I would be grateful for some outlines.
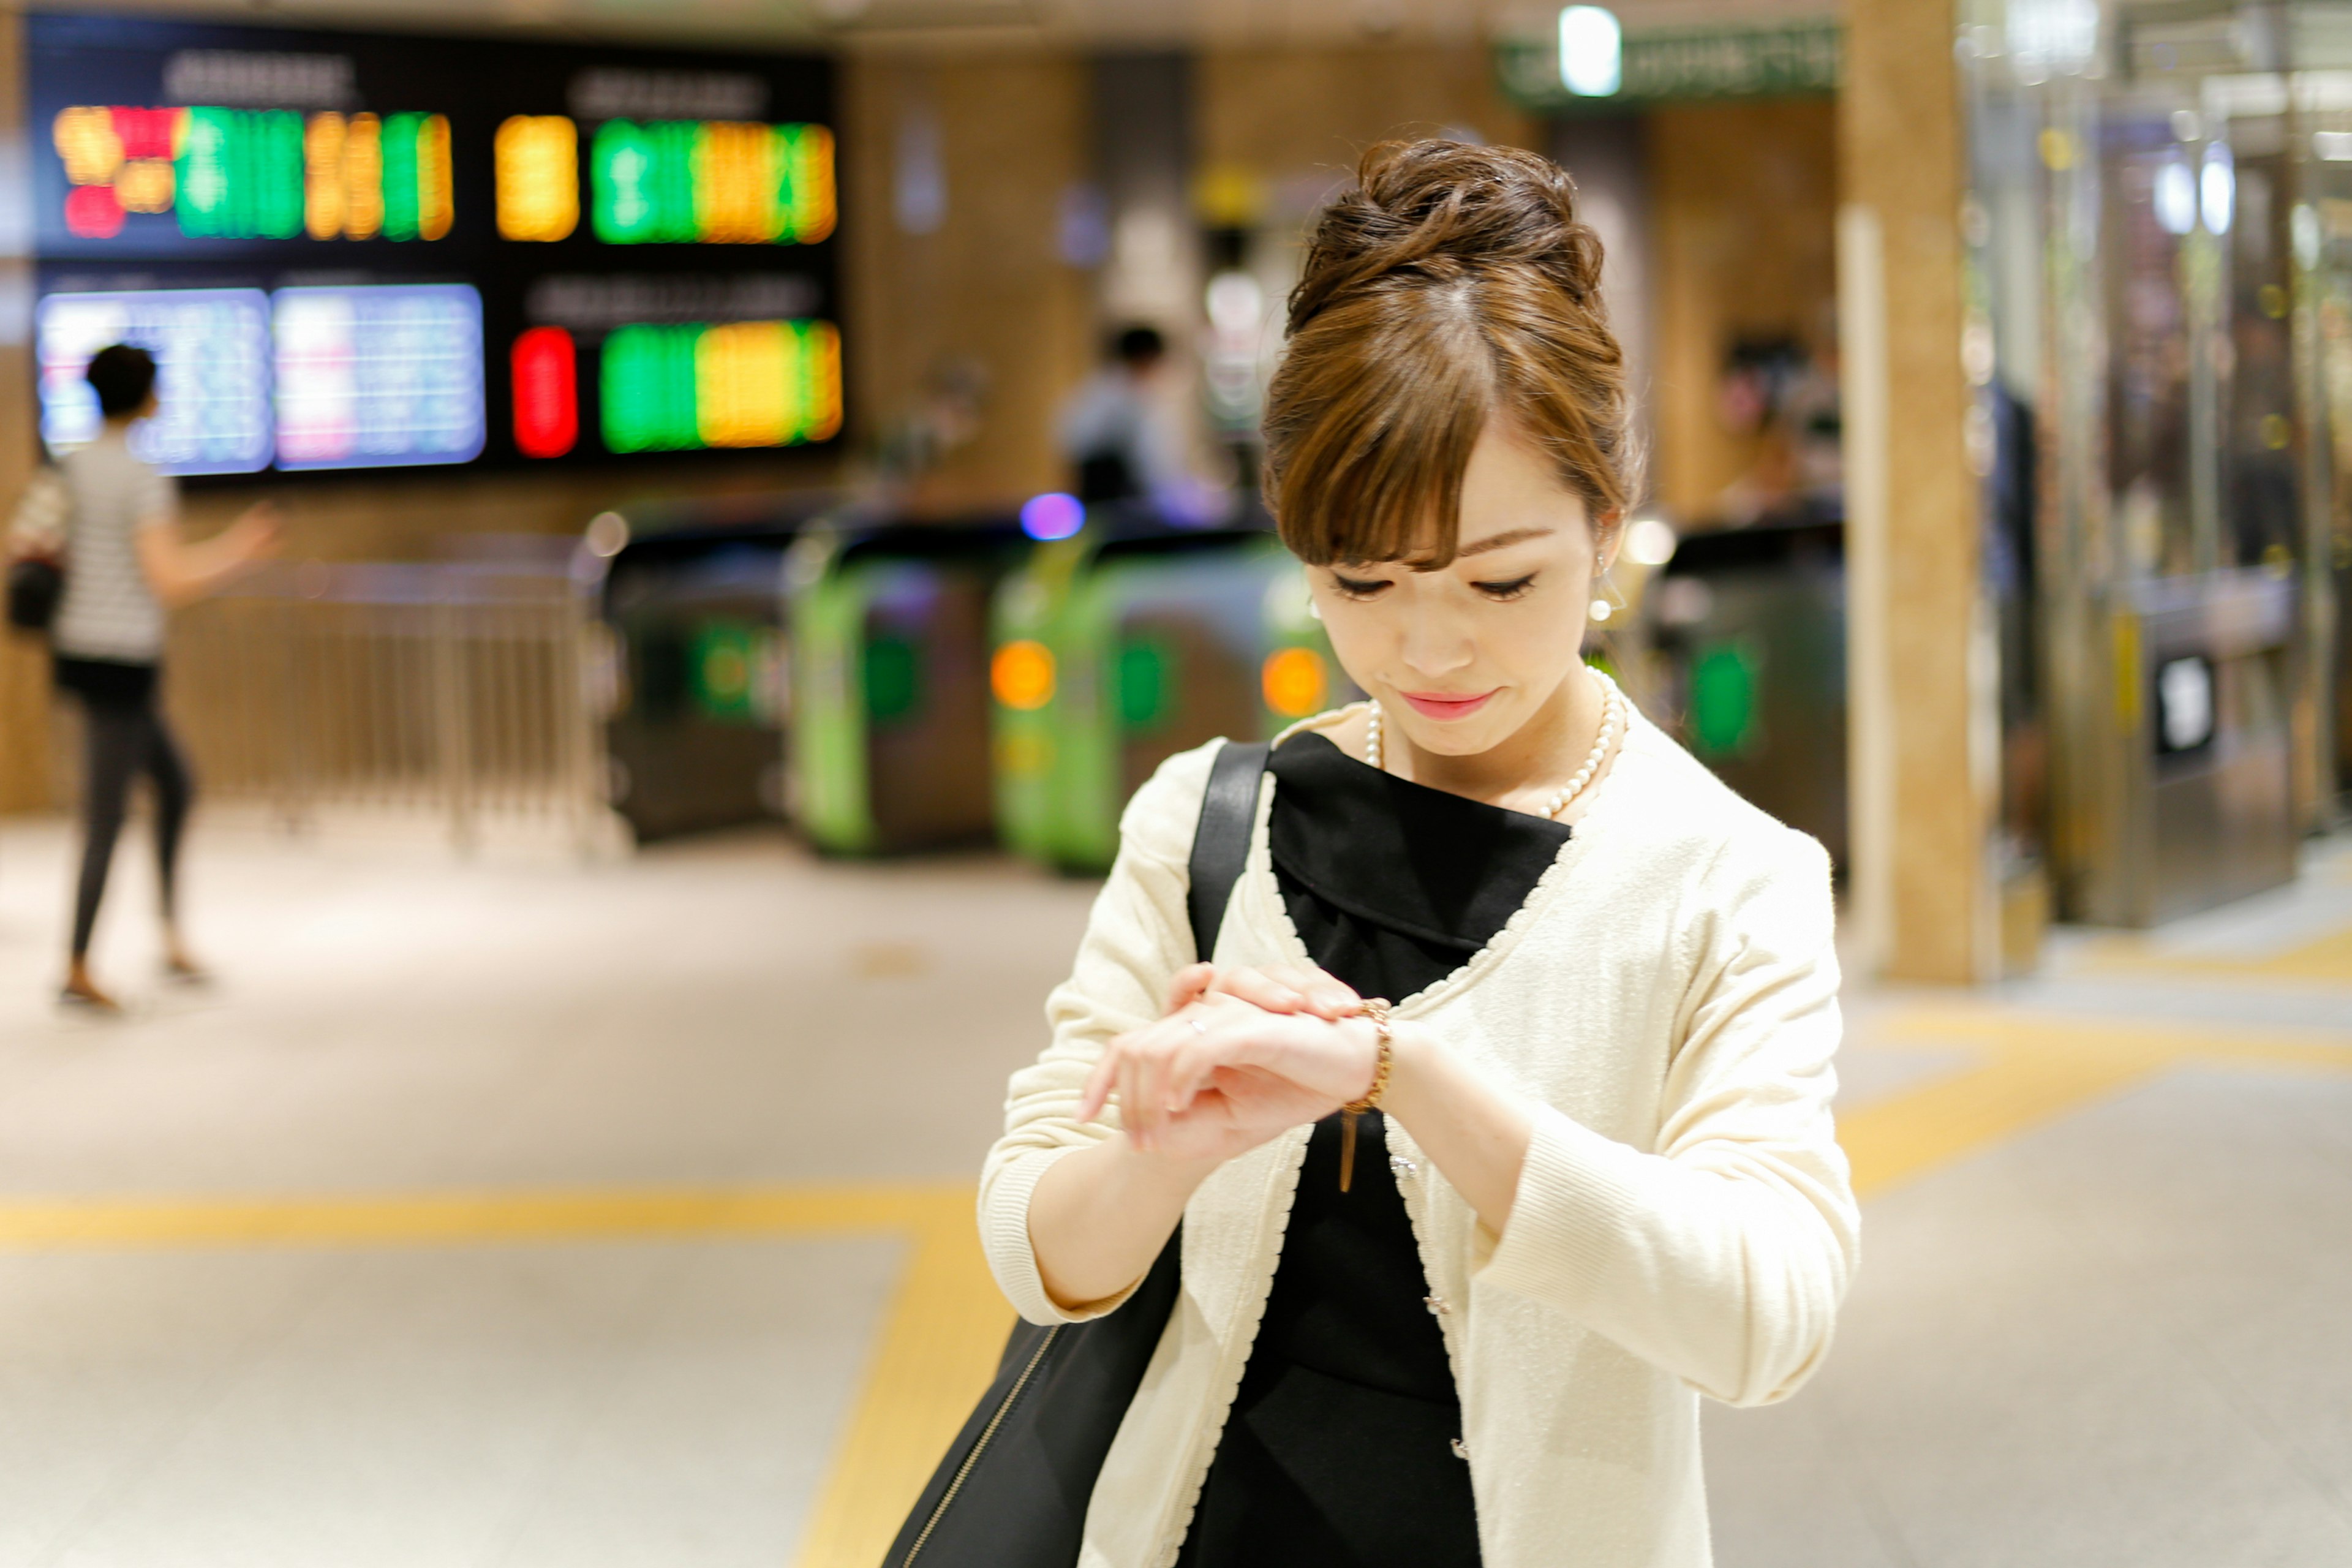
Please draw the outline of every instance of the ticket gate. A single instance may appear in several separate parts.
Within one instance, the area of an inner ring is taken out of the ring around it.
[[[2073,871],[2068,901],[2084,920],[2144,927],[2293,880],[2302,837],[2294,803],[2291,687],[2296,585],[2290,577],[2257,567],[2142,581],[2113,615],[2102,649],[2112,699],[2075,711],[2072,751],[2079,763],[2058,828]]]
[[[1301,567],[1270,533],[1254,528],[1173,531],[1139,514],[1096,511],[1079,535],[1044,545],[996,594],[991,679],[996,765],[996,816],[1001,839],[1019,854],[1071,872],[1099,872],[1114,859],[1124,803],[1168,756],[1216,738],[1266,738],[1292,721],[1360,695],[1340,673],[1309,607]]]
[[[1799,517],[1737,530],[1684,535],[1664,574],[1643,595],[1646,630],[1658,656],[1658,719],[1734,790],[1778,819],[1817,837],[1842,866],[1847,852],[1846,685],[1842,524],[1833,521]]]
[[[782,563],[805,519],[831,503],[823,498],[779,498],[766,502],[731,501],[721,515],[699,508],[637,509],[619,524],[620,543],[607,565],[601,595],[602,619],[613,640],[614,689],[604,729],[609,799],[640,841],[782,816],[788,699]]]
[[[989,724],[989,608],[992,594],[1028,550],[1016,519],[1008,514],[931,524],[884,519],[809,529],[793,546],[787,562],[794,727],[786,775],[791,812],[813,843],[831,854],[878,854],[986,841],[992,828]]]

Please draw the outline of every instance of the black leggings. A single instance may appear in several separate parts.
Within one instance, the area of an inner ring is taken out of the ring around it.
[[[163,915],[168,920],[173,915],[176,862],[182,834],[194,795],[192,777],[162,715],[152,700],[133,704],[85,700],[86,763],[84,790],[85,846],[78,889],[71,952],[77,961],[86,956],[107,879],[112,853],[126,815],[130,790],[136,773],[145,771],[155,784],[156,841]]]

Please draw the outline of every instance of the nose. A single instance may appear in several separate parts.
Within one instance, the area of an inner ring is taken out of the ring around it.
[[[1409,604],[1401,653],[1404,664],[1418,677],[1436,680],[1470,666],[1475,658],[1475,644],[1462,618],[1434,595],[1415,595],[1418,603]]]

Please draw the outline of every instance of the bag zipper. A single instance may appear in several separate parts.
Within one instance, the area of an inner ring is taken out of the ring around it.
[[[961,1464],[914,1542],[900,1562],[899,1568],[909,1568],[986,1450],[999,1426],[1066,1325],[1057,1324],[1050,1328]]]

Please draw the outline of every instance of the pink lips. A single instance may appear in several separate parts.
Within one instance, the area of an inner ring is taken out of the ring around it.
[[[1421,694],[1403,692],[1400,694],[1416,711],[1425,717],[1442,721],[1464,719],[1479,710],[1496,694],[1495,690],[1473,696],[1455,696],[1445,694]]]

